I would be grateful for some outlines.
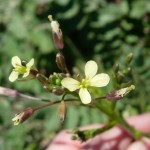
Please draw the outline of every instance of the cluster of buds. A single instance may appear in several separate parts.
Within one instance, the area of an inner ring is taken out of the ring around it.
[[[55,73],[55,72],[51,75],[50,75],[48,80],[49,84],[48,86],[45,86],[45,90],[46,88],[48,91],[53,93],[58,96],[63,94],[65,89],[64,88],[61,83],[61,80],[64,78],[69,76],[69,74],[59,73]]]

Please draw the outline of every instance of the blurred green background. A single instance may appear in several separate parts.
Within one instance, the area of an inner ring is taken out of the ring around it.
[[[145,112],[150,110],[150,105],[149,101],[150,93],[150,40],[149,36],[150,32],[150,0],[63,0],[0,0],[0,86],[12,88],[27,94],[48,99],[54,99],[54,95],[46,93],[37,81],[21,82],[9,83],[8,78],[12,68],[11,63],[11,58],[16,55],[20,57],[23,60],[30,60],[32,57],[35,58],[37,68],[39,68],[41,72],[48,76],[53,72],[59,72],[55,63],[55,58],[57,51],[53,43],[50,26],[47,16],[52,13],[54,19],[58,20],[59,23],[64,34],[64,41],[65,45],[64,52],[68,66],[70,70],[76,65],[79,69],[83,70],[83,66],[85,62],[92,59],[99,63],[99,71],[107,72],[113,79],[113,67],[115,63],[119,63],[122,68],[124,68],[124,62],[128,54],[132,52],[133,54],[133,59],[131,65],[133,78],[136,89],[134,93],[129,97],[118,103],[118,109],[127,116]],[[35,114],[26,122],[18,126],[13,126],[11,120],[14,116],[14,114],[30,106],[34,107],[43,104],[42,102],[31,101],[24,99],[20,99],[8,98],[1,96],[0,101],[0,150],[31,150],[44,149],[58,131],[64,128],[73,128],[92,123],[104,122],[107,119],[105,115],[101,114],[96,110],[83,107],[78,107],[69,105],[68,108],[67,118],[65,123],[62,127],[59,122],[56,106],[44,109]],[[110,83],[109,90],[112,88],[112,83]]]

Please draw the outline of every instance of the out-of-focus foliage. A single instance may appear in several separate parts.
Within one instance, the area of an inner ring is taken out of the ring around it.
[[[11,57],[17,55],[22,59],[29,60],[33,57],[35,58],[38,68],[48,76],[54,71],[59,71],[56,67],[55,60],[56,50],[54,46],[50,32],[49,22],[47,18],[48,14],[52,14],[54,19],[58,20],[61,26],[64,36],[65,47],[64,52],[68,64],[70,69],[76,64],[81,70],[85,61],[92,59],[97,61],[99,64],[100,71],[110,72],[109,73],[113,79],[112,68],[115,63],[119,63],[120,67],[124,68],[123,63],[128,53],[133,53],[132,69],[136,90],[132,97],[119,102],[118,108],[127,115],[132,114],[139,113],[150,110],[149,100],[150,92],[150,40],[149,36],[150,32],[150,0],[115,0],[113,1],[105,0],[25,0],[0,0],[0,86],[10,87],[20,91],[48,99],[52,99],[54,98],[51,94],[47,94],[37,81],[9,83],[8,79],[11,69]],[[44,109],[37,113],[27,122],[17,127],[13,127],[11,121],[13,111],[18,112],[26,107],[40,105],[41,103],[36,101],[30,102],[23,99],[22,102],[16,100],[12,98],[6,98],[0,97],[0,124],[1,122],[0,131],[0,149],[3,150],[12,149],[19,150],[23,149],[30,150],[42,149],[50,140],[56,132],[63,128],[72,128],[90,123],[101,122],[107,118],[102,114],[100,116],[98,111],[82,107],[68,106],[67,119],[63,127],[59,124],[56,107]]]

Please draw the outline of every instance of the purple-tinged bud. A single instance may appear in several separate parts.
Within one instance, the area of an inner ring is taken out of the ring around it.
[[[119,89],[121,90],[115,90],[108,93],[107,92],[106,99],[109,100],[115,100],[113,101],[118,100],[119,100],[123,98],[130,92],[136,88],[134,87],[136,86],[132,85],[130,87]]]
[[[56,62],[59,69],[64,73],[68,73],[68,70],[66,64],[65,59],[62,53],[60,51],[58,54],[57,52],[56,58]]]
[[[19,125],[19,124],[24,122],[25,121],[34,113],[34,109],[30,108],[28,108],[23,111],[17,114],[16,115],[12,120],[14,123],[14,125]]]
[[[58,22],[53,20],[51,15],[49,15],[48,18],[51,22],[51,25],[50,23],[52,30],[52,34],[55,45],[57,49],[63,49],[64,47],[63,38],[63,34],[60,28],[59,27],[59,23]]]
[[[64,101],[63,99],[58,107],[58,112],[61,124],[62,123],[63,123],[65,119],[66,115],[66,109],[67,111],[66,106],[66,105]]]

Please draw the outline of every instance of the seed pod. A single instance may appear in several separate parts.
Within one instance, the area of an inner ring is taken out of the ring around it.
[[[61,124],[64,122],[66,115],[66,105],[64,101],[65,100],[62,100],[58,107],[58,111],[59,117]]]

